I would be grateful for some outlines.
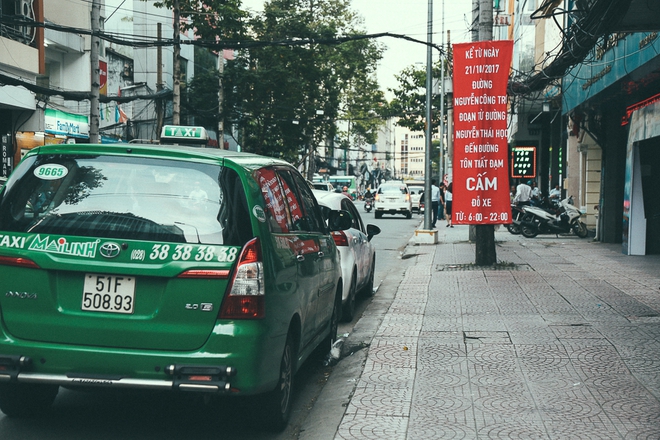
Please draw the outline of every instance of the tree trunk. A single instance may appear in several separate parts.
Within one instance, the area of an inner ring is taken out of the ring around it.
[[[478,266],[490,266],[495,264],[497,260],[494,236],[494,225],[475,225],[476,235],[476,245],[475,264]]]

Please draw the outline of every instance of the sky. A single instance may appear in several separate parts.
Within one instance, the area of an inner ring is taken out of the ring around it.
[[[364,29],[369,34],[386,32],[405,35],[425,42],[427,38],[428,12],[428,0],[351,0],[352,8],[364,18]],[[388,100],[392,98],[392,94],[387,91],[388,88],[396,88],[398,84],[395,75],[400,73],[406,67],[417,64],[418,68],[426,69],[427,50],[425,45],[391,37],[378,38],[378,41],[387,46],[377,70],[377,79]],[[466,42],[470,40],[470,35],[468,30],[471,19],[472,0],[433,0],[433,43],[440,45],[442,41],[447,42],[446,32],[451,31],[451,43]],[[264,0],[242,0],[243,7],[256,11],[262,10]],[[433,49],[433,62],[438,60],[438,51]],[[442,39],[443,21],[445,33]]]

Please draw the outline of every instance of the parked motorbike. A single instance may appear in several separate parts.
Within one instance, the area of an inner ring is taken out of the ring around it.
[[[559,234],[574,232],[578,237],[583,238],[588,237],[588,231],[585,223],[580,220],[583,214],[580,210],[573,205],[572,197],[560,201],[556,213],[549,212],[539,207],[531,206],[523,206],[524,214],[519,222],[521,234],[529,239],[535,237],[539,234],[546,234],[550,233]]]
[[[513,235],[517,235],[521,234],[521,230],[520,223],[525,213],[524,208],[525,205],[512,204],[511,209],[512,213],[511,218],[511,223],[506,225],[507,230]],[[560,204],[556,201],[547,199],[543,197],[530,200],[530,204],[528,206],[540,208],[553,215],[559,214]]]
[[[373,208],[373,199],[365,199],[364,204],[364,209],[367,213],[371,211]]]
[[[522,219],[525,212],[522,207],[512,203],[511,207],[512,215],[511,220],[512,218],[512,223],[506,225],[507,230],[513,235],[517,235],[521,234],[520,222]]]

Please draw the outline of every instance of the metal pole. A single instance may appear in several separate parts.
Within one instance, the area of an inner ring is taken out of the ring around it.
[[[425,199],[424,228],[430,231],[432,218],[431,213],[432,209],[431,194],[431,188],[432,168],[431,161],[432,139],[432,111],[431,107],[432,85],[432,31],[433,9],[433,0],[428,0],[428,22],[427,39],[428,43],[427,48],[426,88],[426,127],[425,176]]]
[[[90,143],[100,143],[100,67],[99,63],[100,43],[100,39],[97,34],[100,30],[100,0],[92,0],[91,23],[92,31],[90,56],[91,68],[91,86],[90,113],[90,118],[89,139]]]
[[[174,41],[173,50],[173,105],[172,122],[175,126],[180,124],[180,54],[181,47],[180,44],[180,11],[179,0],[174,0],[173,3],[174,22],[173,37]]]
[[[444,117],[445,95],[445,86],[444,82],[445,78],[445,64],[447,60],[444,44],[444,0],[442,0],[442,21],[441,46],[443,51],[440,55],[441,75],[441,84],[440,123],[440,128],[439,133],[440,143],[438,163],[438,185],[443,181],[444,169],[444,165],[443,161],[444,157]]]

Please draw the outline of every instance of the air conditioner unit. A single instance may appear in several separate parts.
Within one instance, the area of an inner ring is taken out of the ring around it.
[[[15,15],[23,16],[34,20],[34,15],[33,0],[15,0]]]
[[[15,0],[15,12],[17,16],[21,16],[25,19],[33,21],[35,20],[35,16],[34,12],[33,3],[34,0]],[[19,26],[18,29],[20,33],[22,42],[26,44],[30,44],[33,42],[36,35],[36,28],[33,26],[29,26]]]

